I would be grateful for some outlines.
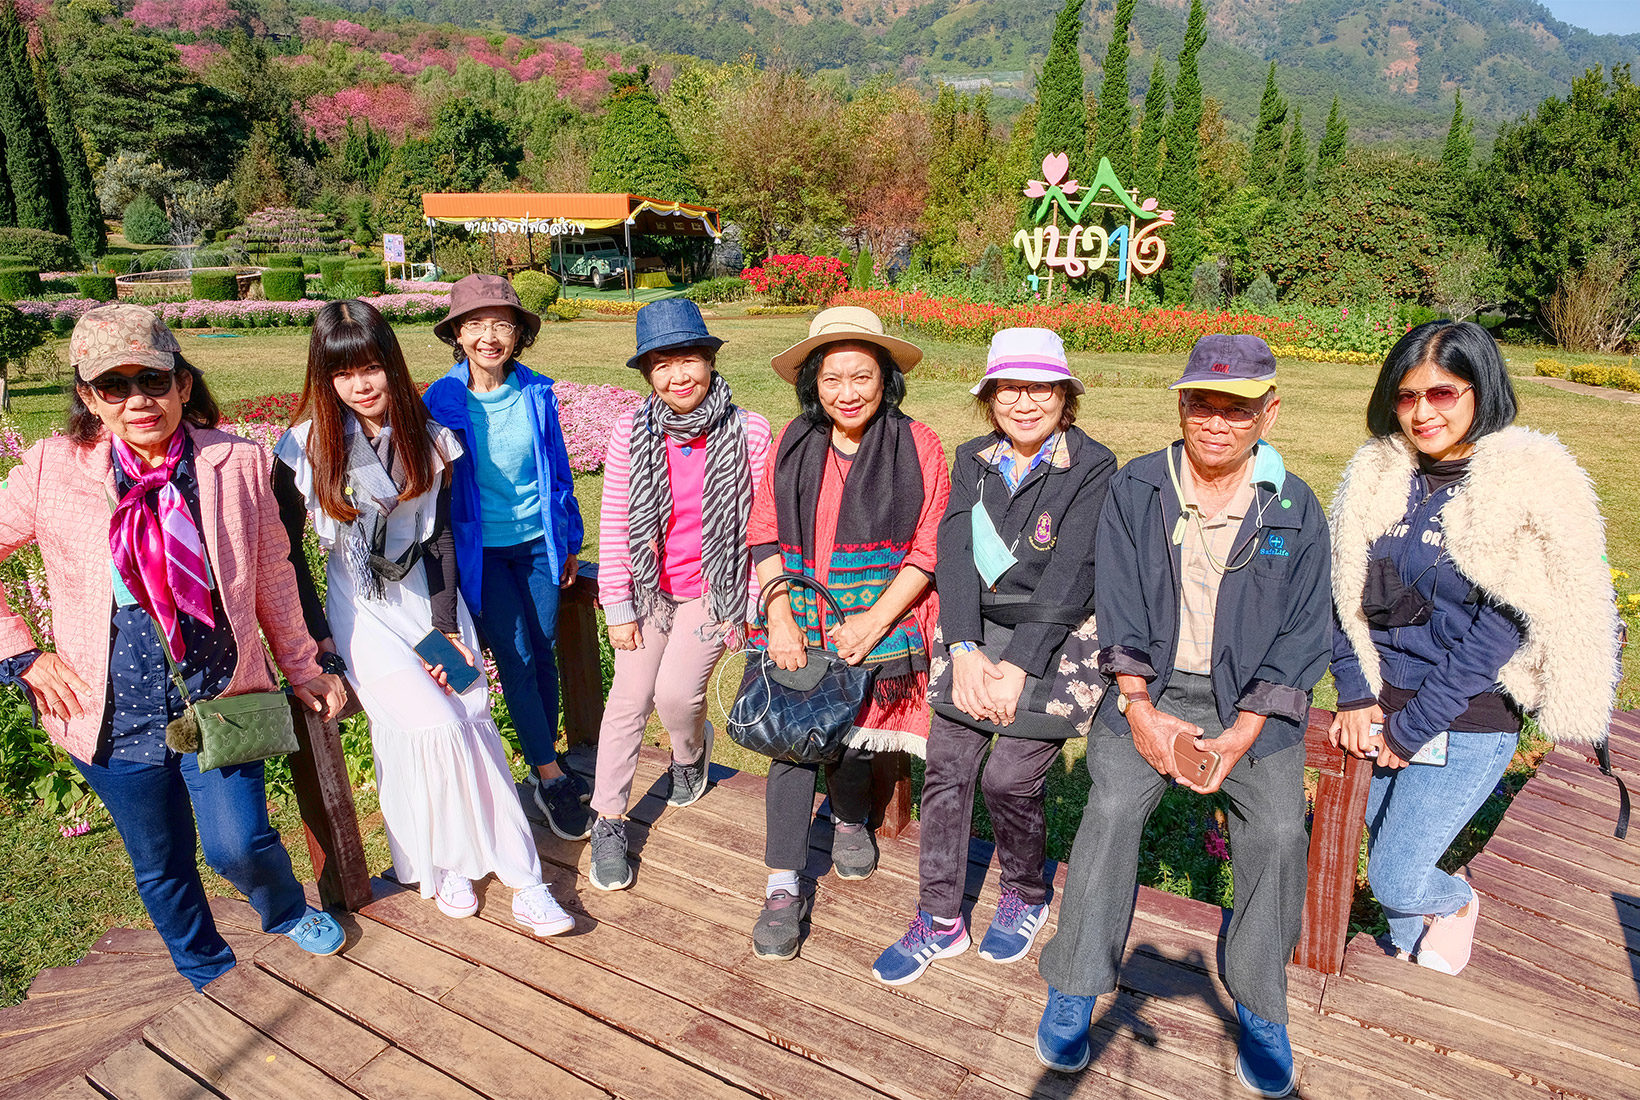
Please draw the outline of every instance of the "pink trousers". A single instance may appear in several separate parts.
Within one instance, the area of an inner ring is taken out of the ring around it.
[[[642,648],[615,651],[613,680],[599,733],[595,788],[590,805],[601,816],[619,816],[627,812],[639,751],[650,714],[657,712],[670,738],[674,761],[693,764],[703,751],[708,681],[725,648],[720,638],[703,642],[698,633],[707,621],[705,597],[678,604],[670,632],[661,632],[648,620],[639,620]]]

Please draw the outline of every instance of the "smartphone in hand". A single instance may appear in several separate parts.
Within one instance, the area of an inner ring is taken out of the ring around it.
[[[479,672],[443,633],[435,629],[431,631],[413,646],[416,654],[430,666],[442,666],[449,688],[458,694],[466,691],[479,678]]]
[[[1194,735],[1181,733],[1176,736],[1173,747],[1175,767],[1178,773],[1186,782],[1198,787],[1209,787],[1217,776],[1223,758],[1218,752],[1196,748]]]

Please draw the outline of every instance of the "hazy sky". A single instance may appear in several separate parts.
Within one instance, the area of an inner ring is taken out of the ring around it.
[[[1640,4],[1633,0],[1540,0],[1556,17],[1565,22],[1598,33],[1630,34],[1640,32]]]

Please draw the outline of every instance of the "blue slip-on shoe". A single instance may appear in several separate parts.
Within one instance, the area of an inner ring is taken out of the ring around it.
[[[965,922],[959,917],[954,927],[944,932],[936,930],[929,915],[920,909],[910,923],[907,933],[881,954],[872,969],[873,976],[889,986],[906,984],[918,978],[934,960],[956,956],[966,951],[970,944]]]
[[[981,942],[979,954],[982,959],[998,963],[1015,961],[1028,953],[1046,919],[1048,904],[1027,905],[1017,891],[1007,887],[1003,892],[996,914]]]
[[[327,913],[310,908],[294,927],[283,933],[305,951],[318,956],[327,956],[337,954],[345,944],[345,932],[338,922]]]
[[[1065,1073],[1079,1072],[1086,1067],[1090,1059],[1089,1027],[1096,997],[1067,994],[1050,985],[1048,1003],[1036,1033],[1036,1054],[1041,1063],[1051,1069]]]
[[[1295,1065],[1286,1026],[1274,1023],[1259,1016],[1238,1003],[1236,1007],[1240,1025],[1238,1041],[1237,1078],[1242,1085],[1260,1097],[1275,1098],[1289,1096],[1296,1083]]]

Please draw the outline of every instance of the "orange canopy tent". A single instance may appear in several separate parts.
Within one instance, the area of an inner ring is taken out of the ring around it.
[[[722,236],[719,215],[715,208],[628,194],[564,193],[429,193],[422,196],[426,222],[461,226],[473,232],[503,231],[557,235],[623,226],[640,234]]]

